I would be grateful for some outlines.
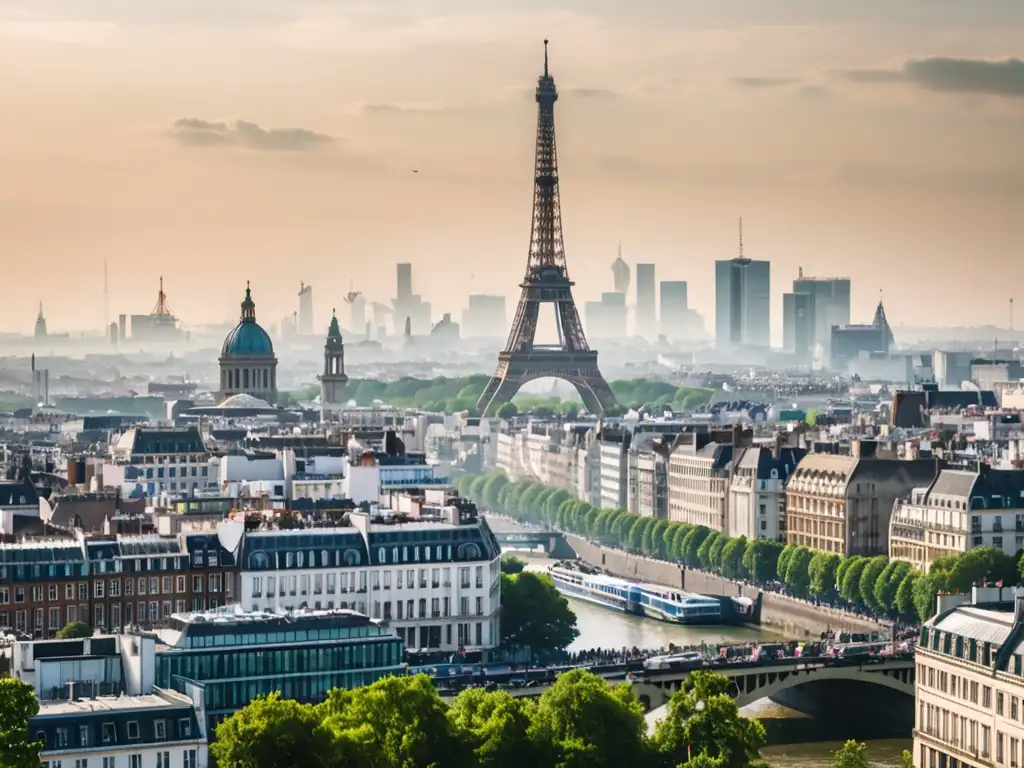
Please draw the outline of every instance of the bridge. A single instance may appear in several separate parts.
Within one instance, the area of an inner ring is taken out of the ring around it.
[[[573,559],[577,557],[576,553],[568,543],[564,535],[560,532],[552,531],[537,530],[520,532],[504,531],[497,531],[493,532],[503,551],[526,550],[534,550],[541,549],[550,556],[559,559]]]
[[[693,671],[707,669],[731,678],[731,691],[740,707],[768,698],[808,714],[841,711],[836,702],[853,703],[849,697],[866,696],[876,715],[888,709],[895,718],[913,714],[915,664],[911,655],[897,657],[784,659],[732,662],[715,660],[696,667],[661,670],[646,670],[638,662],[594,667],[590,670],[612,683],[630,679],[638,700],[650,711],[665,705]],[[537,669],[526,672],[513,672],[487,678],[513,696],[539,697],[552,686],[551,672]],[[441,688],[449,681],[437,677],[434,682]],[[457,693],[443,691],[442,695],[451,701]],[[503,687],[513,681],[519,681],[518,687]],[[883,693],[893,693],[898,695],[886,697]]]

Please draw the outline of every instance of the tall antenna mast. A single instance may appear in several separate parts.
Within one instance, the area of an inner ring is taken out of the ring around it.
[[[1010,296],[1009,303],[1009,310],[1010,314],[1009,321],[1009,329],[1012,333],[1014,330],[1014,298]]]
[[[104,281],[103,312],[103,330],[106,331],[108,320],[109,322],[109,301],[108,278],[108,269],[107,260],[104,258],[104,268],[103,277]]]
[[[741,216],[739,219],[739,257],[740,259],[744,258],[743,239],[743,220]]]
[[[548,58],[548,39],[544,39],[544,76],[547,77],[549,76]]]

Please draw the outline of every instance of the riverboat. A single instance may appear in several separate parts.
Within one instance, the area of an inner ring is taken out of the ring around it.
[[[695,594],[671,588],[634,582],[592,571],[576,564],[560,563],[547,568],[558,591],[569,596],[634,615],[678,624],[699,625],[732,625],[754,622],[754,605],[749,599]]]

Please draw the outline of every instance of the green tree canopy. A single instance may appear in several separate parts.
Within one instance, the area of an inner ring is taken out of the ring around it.
[[[872,768],[871,764],[866,755],[866,744],[858,742],[854,740],[847,740],[841,748],[833,752],[833,764],[835,768]]]
[[[72,639],[87,638],[93,636],[93,630],[86,622],[76,621],[67,624],[58,631],[56,635],[57,639]]]
[[[314,707],[283,699],[278,693],[258,697],[218,725],[216,731],[216,740],[209,747],[211,754],[221,766],[236,768],[293,768],[300,765],[323,766],[333,765],[334,741]]]
[[[563,650],[575,640],[579,633],[576,627],[576,618],[570,609],[567,601],[556,589],[549,575],[529,571],[524,571],[515,575],[501,574],[501,628],[503,645],[510,647],[527,647],[540,654]]]
[[[532,735],[531,728],[536,712],[536,701],[522,697],[513,697],[506,691],[485,692],[482,688],[470,688],[460,693],[448,711],[448,717],[460,732],[466,734],[475,759],[475,768],[523,768],[527,766],[540,766],[550,762],[550,753]]]
[[[715,765],[720,765],[724,768],[747,768],[753,765],[761,765],[760,750],[765,744],[765,730],[758,720],[744,718],[740,714],[734,698],[729,693],[730,680],[724,676],[707,670],[697,670],[688,676],[680,689],[669,701],[667,716],[656,725],[652,740],[653,745],[665,765],[681,765],[697,756],[704,755]]]
[[[41,743],[31,741],[29,737],[29,720],[39,712],[39,703],[35,696],[32,686],[10,677],[0,678],[0,765],[4,768],[40,768],[39,750],[43,747]]]
[[[649,753],[644,712],[627,682],[611,686],[603,679],[585,670],[578,669],[561,674],[552,687],[541,696],[533,726],[536,737],[543,743],[549,744],[556,754],[558,766],[585,766],[589,768],[619,768],[632,765],[641,766],[646,763]]]
[[[501,573],[511,575],[517,574],[523,571],[527,564],[522,560],[512,555],[504,555],[501,560],[500,565]]]

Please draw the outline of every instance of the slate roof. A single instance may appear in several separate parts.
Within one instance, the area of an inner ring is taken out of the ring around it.
[[[2,481],[0,484],[0,507],[11,506],[37,505],[39,501],[39,496],[34,486],[30,483],[24,482]]]
[[[134,427],[122,434],[115,447],[120,450],[127,450],[135,454],[203,453],[206,449],[199,431],[197,427],[174,428]]]
[[[41,702],[39,714],[29,720],[29,734],[44,743],[43,753],[53,753],[101,747],[130,747],[187,741],[199,741],[201,736],[194,708],[187,701],[156,694],[149,694],[133,697],[103,697],[73,701]]]
[[[1018,509],[1024,507],[1024,472],[1012,470],[987,469],[981,472],[964,470],[944,469],[939,474],[926,495],[929,500],[933,496],[947,496],[969,502],[969,509]]]

